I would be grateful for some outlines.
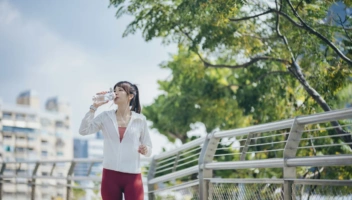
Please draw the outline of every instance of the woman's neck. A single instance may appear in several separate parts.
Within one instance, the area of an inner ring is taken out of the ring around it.
[[[121,116],[125,116],[130,114],[130,109],[128,105],[118,105],[117,114]]]

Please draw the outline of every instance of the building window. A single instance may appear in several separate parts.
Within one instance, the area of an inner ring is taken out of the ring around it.
[[[25,120],[25,115],[23,114],[16,114],[16,120]]]
[[[26,140],[26,137],[24,136],[18,136],[17,135],[16,140],[21,140],[19,141],[23,140]]]
[[[48,152],[46,151],[41,151],[41,156],[46,157],[48,156]]]
[[[36,115],[28,115],[27,118],[29,121],[36,121],[37,118]]]
[[[41,120],[41,124],[43,127],[47,127],[51,125],[51,121],[50,120],[46,118],[42,118]]]
[[[64,147],[65,145],[64,139],[63,141],[61,138],[57,138],[56,142],[56,146],[59,147]]]
[[[3,119],[12,119],[12,113],[8,112],[4,112],[3,115]]]
[[[35,129],[29,128],[14,127],[10,126],[3,126],[3,131],[6,132],[12,132],[27,133],[35,133]]]
[[[15,150],[17,152],[25,152],[25,149],[22,147],[16,147]]]
[[[48,141],[47,140],[43,140],[41,141],[42,145],[47,145],[48,143]]]
[[[7,145],[5,146],[4,147],[4,151],[9,152],[13,152],[13,146],[9,146]]]
[[[63,156],[63,152],[59,151],[57,152],[57,156]]]
[[[56,121],[56,124],[55,122],[56,127],[60,128],[64,127],[64,123],[61,121]]]
[[[5,135],[3,136],[5,140],[6,139],[11,140],[12,138],[12,136],[10,135]]]

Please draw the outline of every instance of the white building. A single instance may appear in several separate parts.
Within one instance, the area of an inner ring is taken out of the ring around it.
[[[40,102],[37,92],[30,90],[22,93],[18,96],[16,104],[8,104],[0,101],[0,140],[1,138],[0,160],[5,161],[42,160],[62,160],[73,159],[73,135],[71,130],[70,117],[70,106],[67,101],[58,97],[51,98],[46,101],[45,110],[40,109]],[[66,187],[53,187],[59,184],[66,184],[65,180],[60,181],[44,179],[37,179],[36,183],[44,186],[38,186],[36,190],[36,199],[50,199],[53,197],[60,197],[65,198],[66,192]],[[14,195],[18,200],[23,196],[26,200],[30,191],[28,184],[13,184],[14,181],[18,183],[21,182],[26,183],[28,180],[16,180],[6,180],[3,189],[4,199],[13,199]],[[66,176],[69,166],[57,164],[52,172],[52,164],[40,166],[37,172],[37,176],[45,176],[51,174],[55,176]],[[18,166],[7,164],[4,174],[23,174],[30,175],[35,165],[26,165]]]

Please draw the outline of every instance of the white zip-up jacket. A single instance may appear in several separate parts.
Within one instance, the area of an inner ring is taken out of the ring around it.
[[[103,112],[94,118],[94,112],[89,111],[84,117],[80,125],[79,134],[84,135],[93,134],[101,130],[104,137],[104,151],[103,166],[104,168],[121,172],[128,173],[137,174],[141,172],[140,163],[140,154],[138,151],[139,145],[143,144],[147,146],[147,153],[145,156],[149,157],[152,152],[152,145],[145,116],[132,111],[130,122],[128,124],[122,140],[120,143],[118,125],[115,110],[112,110]]]

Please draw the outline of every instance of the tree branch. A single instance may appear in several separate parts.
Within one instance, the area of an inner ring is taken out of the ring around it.
[[[273,12],[281,15],[287,19],[296,26],[302,28],[303,26],[303,25],[298,23],[291,18],[290,16],[283,12],[275,9],[269,8],[268,10],[262,13],[257,15],[251,16],[240,18],[235,19],[231,18],[229,20],[233,22],[242,21],[249,19],[256,18],[256,17],[271,13],[273,13]]]
[[[279,62],[286,64],[290,63],[289,62],[289,61],[283,59],[275,58],[264,56],[260,56],[252,58],[251,59],[249,62],[237,65],[218,65],[212,64],[204,59],[197,50],[195,52],[203,63],[205,67],[224,68],[231,68],[233,69],[244,68],[248,67],[253,64],[259,61],[264,60],[269,60]],[[184,31],[180,28],[181,32],[188,38],[193,42],[194,42],[193,38],[186,32]]]
[[[274,12],[274,11],[269,9],[269,10],[259,14],[251,16],[244,17],[242,18],[234,19],[230,18],[229,20],[233,22],[242,21],[250,19],[260,17],[258,16],[266,15],[266,14]]]
[[[292,24],[300,28],[302,28],[306,30],[310,33],[316,36],[320,39],[322,40],[329,46],[344,60],[349,64],[352,64],[352,60],[347,57],[328,39],[314,29],[305,23],[303,19],[299,16],[297,12],[294,8],[290,0],[286,0],[289,5],[295,16],[300,22],[301,23],[298,23],[294,20],[287,14],[281,11],[281,10],[269,8],[268,10],[262,13],[256,15],[239,18],[235,19],[231,18],[229,20],[233,22],[243,21],[246,20],[258,17],[264,15],[274,12],[284,17],[289,20]]]
[[[347,18],[346,18],[345,22],[343,22],[341,17],[342,16],[338,15],[339,21],[341,22],[339,22],[341,26],[342,26],[347,37],[351,42],[352,40],[352,39],[347,32],[346,27],[345,29],[344,23],[346,22]]]
[[[277,33],[283,40],[285,44],[289,50],[291,54],[291,61],[292,59],[291,65],[288,69],[295,77],[300,83],[306,91],[324,111],[331,111],[331,109],[327,103],[315,89],[310,86],[310,85],[304,76],[299,65],[296,60],[293,56],[293,54],[287,40],[285,36],[283,36],[280,32],[279,26],[279,22],[280,18],[278,13],[277,15],[276,28]],[[331,125],[335,127],[335,131],[339,134],[344,134],[348,132],[344,131],[338,122],[339,121],[330,121]],[[352,137],[351,135],[347,135],[340,138],[346,143],[351,143],[352,141]],[[277,1],[275,0],[276,4],[277,8],[278,6]],[[350,148],[352,148],[352,144],[349,144]],[[293,9],[292,5],[291,6]],[[281,6],[280,9],[281,11]]]
[[[267,60],[284,63],[284,64],[288,64],[289,62],[289,61],[282,59],[270,57],[265,56],[261,56],[255,57],[250,59],[250,61],[242,64],[236,65],[225,65],[221,64],[217,65],[216,64],[212,64],[206,61],[197,53],[200,58],[206,67],[221,68],[229,68],[233,69],[244,68],[248,67],[255,63],[259,61],[266,60]]]
[[[321,34],[319,33],[315,30],[306,24],[303,19],[302,19],[294,8],[290,0],[286,0],[295,16],[296,16],[301,23],[301,24],[305,30],[306,30],[310,33],[316,36],[322,40],[328,45],[344,60],[349,64],[352,65],[352,60],[350,59],[346,56],[329,40]]]

